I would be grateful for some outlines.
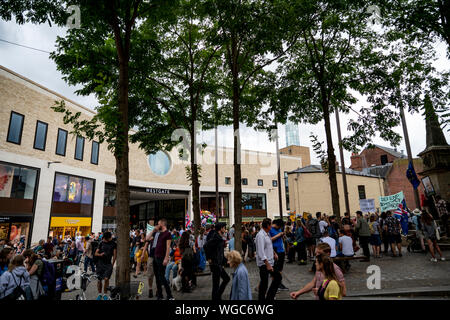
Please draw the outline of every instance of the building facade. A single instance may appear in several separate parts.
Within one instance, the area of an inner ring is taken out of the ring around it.
[[[51,108],[58,101],[64,100],[68,108],[74,112],[80,112],[82,119],[91,119],[96,113],[12,71],[0,66],[0,113],[2,121],[0,128],[0,238],[21,239],[28,244],[35,243],[49,235],[57,236],[72,235],[79,231],[85,234],[115,227],[115,158],[104,144],[71,135],[71,125],[64,125],[62,114],[54,112]],[[148,155],[135,144],[130,144],[130,200],[131,226],[144,228],[148,220],[155,220],[164,217],[173,225],[183,225],[186,212],[192,217],[192,199],[190,183],[186,176],[186,168],[190,163],[180,159],[178,150],[160,151],[153,155]],[[279,215],[278,202],[277,162],[275,153],[248,151],[242,150],[242,163],[243,221],[250,221]],[[215,202],[215,147],[208,147],[198,160],[201,167],[201,209],[215,212],[219,219],[232,224],[234,219],[233,199],[233,149],[219,147],[219,206]],[[281,157],[281,171],[287,172],[309,164],[309,156],[305,159],[298,155],[283,155]],[[283,206],[286,215],[289,206],[285,187],[282,192]]]
[[[291,210],[302,215],[305,212],[310,213],[314,216],[316,212],[321,212],[329,215],[333,215],[329,177],[322,169],[320,165],[312,165],[292,171],[288,173],[289,187],[290,195],[293,199],[291,206]],[[359,199],[375,199],[375,206],[379,209],[379,197],[384,196],[383,183],[383,179],[373,175],[347,169],[346,174],[349,197],[350,213],[353,216],[357,210],[360,210]],[[339,200],[341,216],[343,216],[346,209],[343,188],[342,174],[338,171],[336,175],[337,176]]]

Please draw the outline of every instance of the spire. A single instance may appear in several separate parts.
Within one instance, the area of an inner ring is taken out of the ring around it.
[[[427,94],[425,97],[424,105],[426,121],[426,147],[427,149],[433,146],[447,146],[448,144],[440,126],[439,120],[436,114],[430,98]]]

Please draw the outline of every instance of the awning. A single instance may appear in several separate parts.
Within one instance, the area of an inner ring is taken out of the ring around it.
[[[51,228],[56,227],[90,227],[92,222],[92,218],[80,217],[52,217],[50,226]]]

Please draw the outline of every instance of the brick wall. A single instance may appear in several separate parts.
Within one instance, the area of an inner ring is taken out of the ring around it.
[[[381,156],[383,155],[387,155],[387,158],[389,163],[394,162],[397,158],[389,153],[377,147],[373,149],[366,149],[362,151],[360,155],[364,158],[365,158],[366,163],[365,164],[363,159],[363,166],[366,165],[367,167],[371,167],[374,163],[377,166],[382,165],[381,160]]]

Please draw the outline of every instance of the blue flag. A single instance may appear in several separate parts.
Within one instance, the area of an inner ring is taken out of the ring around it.
[[[413,166],[412,162],[410,160],[406,174],[406,176],[415,189],[417,189],[420,184],[420,180],[418,178]]]

